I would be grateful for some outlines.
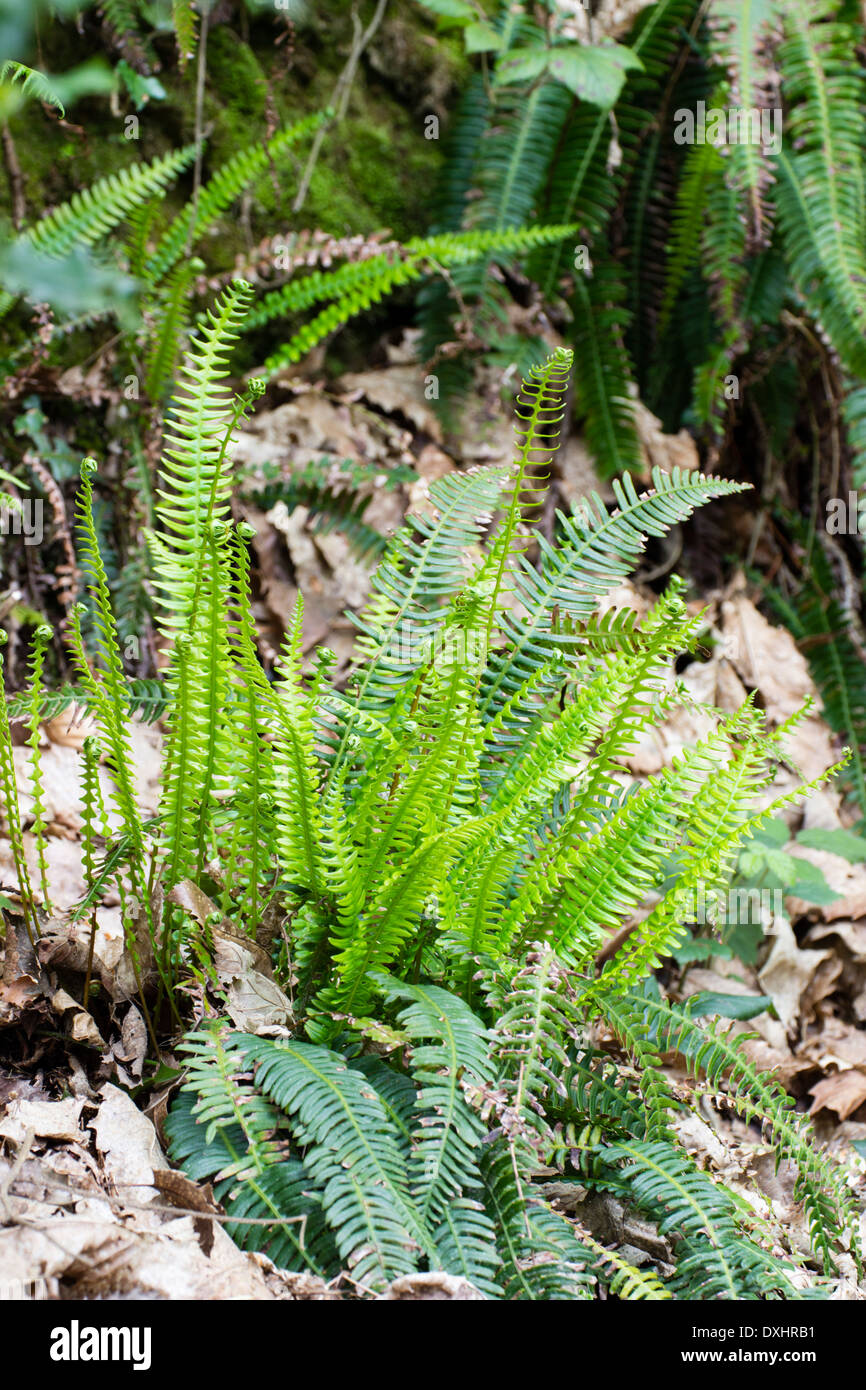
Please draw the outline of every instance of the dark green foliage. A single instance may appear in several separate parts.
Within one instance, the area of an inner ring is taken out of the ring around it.
[[[810,671],[821,696],[825,719],[851,749],[850,774],[856,798],[862,813],[866,816],[866,675],[861,651],[852,636],[852,623],[839,598],[828,556],[817,540],[812,548],[796,591],[789,598],[771,587],[765,590],[767,601],[793,634],[809,663]]]

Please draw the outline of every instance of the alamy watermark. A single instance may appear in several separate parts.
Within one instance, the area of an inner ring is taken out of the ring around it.
[[[42,1278],[38,1277],[30,1280],[10,1279],[0,1279],[0,1303],[12,1301],[46,1301],[49,1296],[47,1281]]]
[[[695,108],[679,108],[674,114],[674,142],[679,145],[709,144],[719,147],[738,145],[758,145],[765,154],[778,154],[782,147],[782,108],[708,108],[704,101],[698,101]]]
[[[866,496],[859,496],[855,491],[849,491],[847,500],[836,497],[828,499],[826,503],[827,518],[826,529],[829,534],[845,534],[849,535],[866,534]]]
[[[25,545],[38,546],[43,542],[43,513],[44,505],[41,499],[26,498],[20,499],[5,495],[0,498],[0,537],[14,536],[22,538]]]
[[[133,1370],[149,1370],[152,1358],[152,1329],[139,1327],[82,1326],[76,1318],[67,1326],[55,1327],[51,1333],[50,1358],[54,1361],[114,1361],[132,1362]]]
[[[772,934],[774,919],[784,914],[784,891],[778,888],[732,887],[724,891],[709,889],[702,885],[696,890],[674,889],[670,899],[675,907],[679,919],[701,925],[732,926],[753,925],[763,927],[766,934]]]

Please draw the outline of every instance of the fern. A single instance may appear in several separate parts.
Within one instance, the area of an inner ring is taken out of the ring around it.
[[[197,40],[196,23],[197,17],[190,0],[172,0],[172,16],[177,46],[178,58],[182,69],[195,54]]]
[[[35,904],[35,899],[26,858],[22,830],[11,733],[5,693],[3,656],[0,651],[0,795],[22,902],[24,919],[29,939],[34,948],[40,931]],[[9,638],[3,631],[0,635],[0,645],[4,645]]]
[[[228,1225],[228,1230],[243,1248],[263,1251],[283,1267],[323,1273],[336,1255],[318,1201],[307,1193],[308,1176],[301,1162],[287,1154],[288,1132],[280,1133],[283,1121],[279,1111],[245,1078],[246,1061],[240,1040],[216,1028],[205,1033],[189,1035],[183,1047],[188,1058],[188,1085],[165,1123],[173,1157],[184,1165],[190,1177],[216,1179],[216,1194],[231,1216],[262,1221],[262,1225]]]
[[[851,1195],[840,1172],[821,1153],[808,1120],[793,1111],[793,1102],[770,1076],[761,1074],[741,1051],[750,1034],[736,1034],[730,1025],[704,1022],[699,1016],[701,1005],[699,997],[680,1008],[643,996],[627,995],[617,1000],[617,1031],[627,1039],[642,1019],[650,1021],[658,1047],[678,1051],[696,1075],[704,1075],[720,1096],[723,1080],[725,1101],[747,1119],[759,1123],[779,1158],[788,1158],[797,1166],[797,1198],[803,1201],[815,1247],[822,1252],[826,1267],[832,1266],[831,1237],[849,1240],[856,1252],[859,1248],[858,1220]]]
[[[192,610],[198,575],[197,561],[204,555],[206,531],[212,522],[222,522],[227,515],[230,478],[226,462],[233,429],[240,417],[242,407],[234,406],[225,389],[226,354],[237,334],[252,288],[243,281],[236,281],[217,303],[189,349],[180,388],[182,394],[176,397],[166,436],[163,467],[164,487],[160,490],[157,516],[163,527],[163,537],[150,536],[167,631],[183,630]]]
[[[373,1288],[414,1268],[413,1249],[430,1245],[407,1191],[406,1164],[387,1123],[384,1106],[359,1073],[348,1068],[340,1055],[303,1043],[273,1043],[249,1037],[243,1040],[245,1059],[255,1067],[256,1084],[291,1120],[295,1139],[303,1147],[305,1171],[321,1191],[340,1256],[349,1263],[354,1281]]]
[[[160,324],[150,346],[146,367],[145,387],[149,397],[158,402],[173,379],[176,365],[187,326],[190,292],[193,275],[204,269],[204,263],[194,257],[183,262],[173,271],[150,307],[150,311]]]
[[[623,287],[610,266],[595,264],[590,280],[577,277],[572,300],[575,318],[573,333],[574,349],[582,365],[577,404],[585,416],[584,429],[586,438],[601,475],[606,477],[640,468],[641,452],[636,430],[629,365],[622,340],[624,320],[621,302]]]
[[[410,240],[402,249],[402,258],[395,260],[388,252],[346,265],[334,272],[315,272],[265,296],[246,322],[249,328],[258,327],[276,317],[310,307],[314,303],[331,300],[331,304],[300,329],[277,351],[266,360],[264,370],[270,376],[283,367],[299,360],[318,342],[360,312],[369,308],[395,289],[418,280],[439,267],[453,268],[468,264],[487,254],[512,255],[569,235],[573,228],[565,226],[541,226],[450,234]]]
[[[178,1012],[178,986],[209,950],[209,907],[194,931],[178,902],[198,889],[242,932],[280,938],[276,971],[293,998],[293,1035],[276,1041],[215,1029],[192,1039],[185,1097],[172,1124],[173,1152],[194,1174],[216,1178],[242,1244],[332,1279],[345,1272],[361,1292],[377,1292],[396,1276],[437,1268],[468,1278],[490,1298],[589,1299],[598,1280],[623,1292],[660,1291],[582,1240],[580,1228],[543,1199],[537,1175],[551,1159],[586,1186],[638,1205],[672,1241],[675,1271],[663,1290],[688,1298],[797,1296],[787,1270],[743,1207],[675,1145],[673,1115],[684,1101],[667,1083],[660,1055],[673,1047],[796,1165],[814,1247],[825,1264],[856,1238],[846,1186],[772,1081],[759,1075],[724,1031],[654,1002],[652,974],[683,936],[687,895],[703,886],[711,904],[727,889],[739,846],[767,817],[825,779],[790,790],[757,811],[798,713],[772,733],[751,699],[639,788],[624,786],[623,764],[640,738],[691,699],[672,668],[704,628],[676,578],[644,617],[597,611],[654,537],[739,485],[690,473],[659,474],[643,496],[626,475],[610,515],[597,498],[561,517],[550,541],[532,528],[564,412],[572,354],[560,348],[522,384],[513,467],[450,475],[431,485],[427,515],[413,517],[389,545],[359,624],[356,666],[344,688],[326,650],[305,671],[301,599],[270,681],[257,655],[250,589],[249,530],[228,523],[231,435],[262,387],[229,397],[227,356],[251,294],[238,282],[220,299],[191,347],[169,432],[151,542],[169,663],[161,684],[168,727],[159,816],[146,822],[137,804],[129,732],[133,690],[126,681],[94,517],[93,462],[84,461],[78,513],[96,656],[87,658],[79,608],[70,617],[69,647],[111,777],[121,834],[111,839],[95,779],[96,748],[87,751],[86,893],[75,914],[91,913],[106,883],[115,882],[155,1052],[164,1003]],[[34,936],[38,930],[16,811],[9,721],[3,721],[0,775]],[[602,1017],[630,1058],[617,1072],[591,1049],[589,1031]],[[33,730],[43,700],[36,668],[23,712]],[[611,936],[622,942],[599,974],[595,960]]]
[[[799,0],[785,6],[786,37],[780,53],[794,149],[778,154],[778,206],[781,229],[794,281],[813,315],[828,333],[845,367],[860,375],[866,374],[866,354],[863,347],[864,310],[862,228],[864,224],[863,149],[857,114],[862,102],[863,74],[846,61],[859,30],[836,19],[836,6],[826,0],[807,5]]]
[[[58,94],[52,85],[50,77],[44,73],[14,60],[5,60],[0,67],[0,83],[6,82],[13,86],[17,83],[23,96],[31,96],[45,104],[54,107],[63,118],[66,114],[64,105]]]
[[[686,1157],[663,1142],[639,1144],[632,1142],[613,1145],[601,1152],[607,1162],[623,1162],[622,1180],[630,1194],[643,1209],[659,1217],[659,1234],[675,1233],[686,1243],[689,1253],[679,1260],[674,1288],[679,1297],[690,1299],[752,1299],[780,1292],[789,1299],[797,1296],[780,1262],[747,1238],[736,1228],[734,1204],[721,1186],[693,1166]]]
[[[500,1292],[492,1277],[499,1264],[495,1229],[483,1207],[483,1186],[480,1164],[485,1132],[483,1120],[468,1099],[476,1088],[492,1085],[495,1076],[482,1023],[463,1003],[436,986],[411,984],[385,978],[382,983],[386,1002],[407,1001],[396,1017],[413,1044],[411,1063],[419,1125],[413,1135],[409,1174],[413,1197],[421,1220],[432,1230],[438,1258],[446,1272],[463,1275],[488,1295]]]
[[[31,749],[30,770],[34,819],[32,829],[36,842],[36,849],[43,903],[46,911],[51,911],[44,834],[46,827],[43,777],[39,750],[40,736],[40,702],[42,672],[46,645],[53,635],[50,628],[42,624],[35,632],[30,674],[29,744]]]

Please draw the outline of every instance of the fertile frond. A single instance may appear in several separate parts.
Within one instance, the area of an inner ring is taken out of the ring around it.
[[[658,1048],[679,1053],[696,1076],[703,1077],[722,1099],[748,1121],[758,1123],[779,1159],[786,1158],[796,1166],[796,1193],[806,1209],[812,1241],[828,1266],[832,1265],[831,1241],[848,1239],[858,1248],[858,1217],[843,1172],[821,1151],[808,1118],[795,1112],[793,1099],[784,1092],[773,1077],[758,1070],[742,1050],[751,1035],[738,1032],[724,1020],[702,1020],[700,997],[680,1007],[644,995],[628,994],[616,1000],[616,1016],[610,1020],[625,1039],[635,1030],[649,1026]]]
[[[322,829],[317,798],[317,770],[314,749],[315,738],[312,705],[303,688],[301,680],[301,649],[303,602],[299,595],[281,657],[279,683],[271,704],[275,715],[274,786],[278,809],[276,832],[281,866],[288,881],[315,894],[320,893],[324,882],[324,867],[321,856]]]
[[[161,622],[168,633],[182,631],[191,613],[197,580],[197,562],[205,551],[209,523],[226,519],[230,486],[228,455],[232,432],[246,403],[234,403],[226,391],[227,353],[237,334],[252,292],[246,281],[235,281],[207,314],[206,322],[192,342],[183,366],[179,395],[175,396],[165,438],[162,479],[157,515],[164,529],[162,535],[149,537],[153,551],[160,604],[165,611]]]

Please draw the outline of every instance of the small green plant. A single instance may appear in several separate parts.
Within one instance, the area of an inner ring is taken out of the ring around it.
[[[555,544],[531,529],[559,428],[573,358],[562,348],[528,376],[519,395],[515,466],[450,474],[430,485],[430,506],[389,543],[358,625],[358,660],[345,690],[331,680],[332,654],[321,649],[305,671],[300,598],[272,681],[258,660],[249,589],[249,527],[230,524],[231,438],[262,387],[232,397],[227,387],[228,353],[242,326],[252,290],[238,281],[213,306],[193,343],[169,423],[151,547],[161,626],[171,655],[161,684],[167,734],[159,816],[145,823],[136,805],[128,731],[132,708],[93,517],[93,460],[84,461],[78,517],[98,652],[88,660],[76,611],[69,636],[84,699],[95,717],[99,753],[110,768],[123,833],[95,864],[97,743],[87,745],[86,912],[109,880],[117,884],[139,988],[155,1046],[210,933],[180,905],[190,884],[213,896],[231,929],[253,938],[276,913],[285,943],[274,965],[293,999],[293,1036],[275,1040],[232,1031],[218,1013],[187,1039],[188,1078],[168,1123],[173,1153],[192,1176],[214,1178],[241,1240],[289,1267],[350,1276],[364,1293],[417,1268],[465,1275],[491,1298],[590,1298],[596,1280],[625,1297],[798,1298],[793,1262],[774,1254],[756,1214],[691,1160],[676,1140],[673,1119],[684,1104],[667,1084],[659,1057],[673,1050],[795,1167],[817,1259],[829,1271],[835,1249],[858,1246],[848,1187],[774,1080],[756,1071],[710,997],[677,1007],[661,999],[652,973],[688,936],[685,901],[701,891],[712,906],[723,897],[744,841],[815,782],[754,811],[797,716],[772,732],[751,700],[644,785],[628,787],[622,764],[637,739],[690,697],[668,674],[675,655],[697,643],[704,619],[689,612],[677,579],[640,624],[633,613],[598,616],[598,601],[633,568],[646,543],[708,501],[741,490],[724,479],[658,471],[647,494],[618,482],[613,513],[592,497],[562,516]],[[674,1275],[660,1284],[604,1249],[544,1199],[537,1173],[551,1163],[590,1189],[616,1194],[655,1221],[670,1243]],[[40,929],[36,895],[27,881],[5,702],[0,721],[0,784],[34,934]],[[652,894],[655,904],[609,960],[603,950]],[[627,1062],[615,1063],[592,1044],[597,1023],[612,1031]]]

